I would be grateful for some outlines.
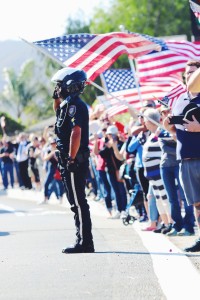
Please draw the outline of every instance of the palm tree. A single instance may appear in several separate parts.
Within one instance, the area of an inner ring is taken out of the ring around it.
[[[26,107],[33,98],[39,92],[40,88],[35,82],[35,62],[32,60],[25,62],[22,66],[19,74],[16,74],[14,70],[5,68],[4,71],[4,76],[7,84],[6,84],[2,94],[2,105],[10,109],[15,112],[17,118],[20,119],[23,112]]]

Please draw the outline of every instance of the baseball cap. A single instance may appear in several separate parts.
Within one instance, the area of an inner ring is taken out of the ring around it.
[[[110,134],[117,135],[118,133],[118,129],[115,125],[111,125],[109,126],[108,127],[106,133],[106,134]]]

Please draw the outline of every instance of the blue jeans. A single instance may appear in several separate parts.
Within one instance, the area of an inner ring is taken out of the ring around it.
[[[44,183],[44,196],[48,198],[49,200],[49,187],[52,182],[53,182],[54,179],[55,169],[56,171],[55,167],[54,167],[49,164],[48,165],[46,177]]]
[[[14,172],[13,163],[7,163],[1,162],[2,173],[3,185],[6,190],[8,187],[8,175],[9,173],[10,180],[10,184],[13,188],[14,184]]]
[[[108,173],[110,181],[114,191],[116,200],[117,208],[119,212],[124,211],[126,210],[127,202],[127,196],[125,187],[123,182],[119,182],[117,181],[115,173]]]
[[[153,190],[152,186],[149,183],[148,195],[151,196],[148,200],[149,213],[149,217],[152,222],[156,222],[158,219],[159,214],[158,211],[156,203],[156,198],[154,197]]]
[[[48,193],[48,200],[53,192],[54,192],[58,200],[61,198],[62,198],[62,197],[64,193],[64,186],[62,181],[60,180],[53,179],[49,186]]]
[[[187,208],[186,205],[186,199],[185,199],[183,191],[180,184],[179,177],[179,166],[173,166],[171,167],[164,167],[160,169],[161,171],[161,176],[163,180],[166,191],[171,207],[171,216],[175,223],[173,227],[174,227],[176,231],[180,231],[183,227],[184,228],[190,232],[194,232],[194,218],[193,207],[188,206]],[[185,217],[184,220],[181,213],[181,209],[178,196],[178,189],[179,189],[181,197],[184,203],[185,209]],[[176,185],[176,181],[174,180],[177,180],[178,186]]]
[[[112,207],[112,201],[111,190],[111,186],[108,180],[107,176],[107,172],[105,171],[100,170],[98,171],[102,184],[102,189],[103,197],[105,200],[105,202],[107,209],[111,209]]]

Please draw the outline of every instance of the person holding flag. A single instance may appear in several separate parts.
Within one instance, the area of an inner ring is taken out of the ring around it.
[[[192,87],[192,82],[190,82],[190,76],[192,78],[194,71],[199,73],[200,61],[188,61],[185,70],[185,78],[188,91],[182,93],[172,106],[172,114],[176,116],[183,115],[182,121],[176,122],[172,125],[173,117],[169,115],[166,119],[165,117],[163,124],[168,131],[176,135],[177,143],[177,159],[180,160],[180,180],[188,205],[193,205],[195,213],[197,225],[199,230],[199,236],[200,234],[200,187],[199,183],[200,179],[200,131],[190,130],[190,122],[200,122],[200,93],[199,95],[200,90],[195,89],[193,84],[193,90]],[[190,247],[185,248],[184,251],[189,252],[200,252],[200,235],[195,244]],[[188,85],[189,81],[191,85]]]

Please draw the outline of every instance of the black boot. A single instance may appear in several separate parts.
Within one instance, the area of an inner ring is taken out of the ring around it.
[[[95,251],[93,244],[85,246],[78,244],[74,244],[76,245],[73,245],[62,250],[62,253],[70,254],[81,253],[94,253]]]

